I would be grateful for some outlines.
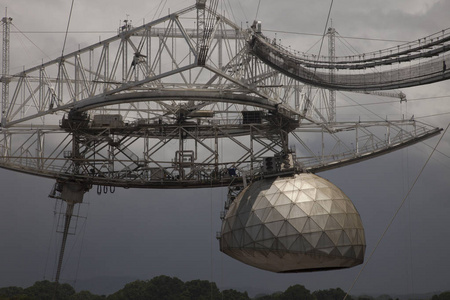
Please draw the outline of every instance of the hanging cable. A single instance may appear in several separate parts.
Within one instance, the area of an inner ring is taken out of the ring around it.
[[[71,20],[73,9],[74,4],[74,0],[72,0],[71,5],[68,21],[66,29],[64,41],[61,54],[61,57],[65,56],[64,55],[65,48],[68,34]]]
[[[54,210],[53,222],[52,224],[50,236],[49,244],[47,252],[44,270],[44,281],[46,278],[47,269],[49,262],[49,260],[54,233],[56,233],[57,229],[57,208],[59,199],[55,199]]]
[[[334,0],[332,0],[330,6],[327,17],[325,27],[323,33],[319,50],[317,57],[317,62],[319,62],[324,40],[326,35],[327,27],[328,29],[328,24],[330,17]],[[312,86],[310,85],[308,89],[308,97],[310,97]],[[314,70],[314,74],[315,76],[317,70],[315,67]]]
[[[346,299],[359,279],[362,273],[365,269],[367,265],[370,261],[375,251],[376,251],[382,240],[393,223],[398,214],[411,193],[411,192],[415,186],[429,162],[434,153],[441,142],[447,131],[450,126],[450,122],[446,128],[436,145],[418,174],[408,192],[403,199],[398,208],[391,219],[386,228],[377,242],[374,248],[367,259],[357,276],[353,282],[350,288],[347,292],[343,300],[347,300]]]
[[[244,16],[245,20],[247,20],[248,22],[249,19],[246,14],[244,9],[241,4],[241,1],[238,1],[238,3]],[[228,5],[231,7],[231,4]]]
[[[84,217],[84,221],[82,225],[82,229],[80,230],[81,238],[81,243],[79,253],[77,266],[75,276],[75,284],[77,281],[79,271],[82,253],[87,226],[87,222],[90,206],[90,202],[88,201],[87,202],[83,203],[87,205],[86,216]]]
[[[230,12],[229,13],[230,17],[232,17],[235,23],[237,24],[237,19],[234,13],[234,10],[233,10],[229,1],[230,0],[225,0],[227,1],[224,1],[225,10]],[[239,1],[238,3],[240,3]],[[228,7],[227,5],[228,3]]]
[[[15,23],[12,23],[12,26],[22,35],[34,46],[43,54],[50,60],[52,59],[38,46],[22,31],[13,24]]]
[[[66,44],[72,15],[74,3],[74,0],[72,0],[66,29],[63,45],[61,52],[61,60],[58,69],[58,71],[56,79],[56,85],[58,86],[59,84],[61,73],[62,57],[63,59]],[[52,99],[50,102],[50,109],[55,105],[53,98]],[[58,100],[56,99],[56,101],[60,101]]]
[[[259,0],[257,8],[257,10],[255,18],[256,21],[258,18],[259,10],[260,8],[261,0]]]
[[[326,22],[324,30],[322,37],[321,45],[320,46],[319,50],[318,57],[317,61],[319,61],[323,44],[326,34],[331,13],[334,0],[332,0],[330,6]]]
[[[341,36],[342,38],[351,39],[361,40],[374,41],[384,42],[401,43],[406,43],[411,41],[399,40],[388,39],[374,38],[355,37],[345,36]],[[297,35],[315,36],[322,37],[322,34],[312,33],[298,32],[269,29],[266,29],[263,31],[268,32],[281,33]]]

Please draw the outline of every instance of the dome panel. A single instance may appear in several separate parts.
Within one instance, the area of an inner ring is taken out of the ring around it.
[[[279,236],[297,236],[300,231],[295,228],[289,221],[285,221],[279,233]]]
[[[292,206],[292,201],[291,203],[284,205],[275,206],[274,209],[275,209],[282,215],[284,219],[287,219],[291,210]]]
[[[326,229],[326,225],[328,220],[330,216],[328,214],[322,215],[315,215],[313,214],[310,218],[317,224],[322,231]]]
[[[329,247],[333,248],[335,246],[333,242],[324,231],[321,235],[316,247],[322,251],[324,250],[322,249],[331,248]]]
[[[293,205],[288,216],[288,219],[292,219],[296,218],[307,217],[307,214],[297,205]]]
[[[284,236],[279,238],[279,242],[283,244],[286,249],[290,249],[294,242],[297,240],[298,236],[296,235],[291,235],[289,236]]]
[[[267,223],[264,225],[275,235],[273,236],[278,236],[280,231],[282,227],[285,222],[285,220],[281,220],[283,221],[279,221]]]
[[[272,240],[276,237],[275,236],[270,230],[270,229],[263,225],[257,236],[255,241],[257,241]]]
[[[299,190],[299,193],[298,193],[296,198],[294,198],[296,203],[305,202],[310,202],[314,200],[314,199],[309,196],[309,195],[305,193],[301,190]]]
[[[331,213],[331,210],[333,202],[331,199],[333,198],[329,198],[324,200],[318,201],[316,202],[321,205],[325,210],[328,214]]]
[[[311,233],[303,235],[306,240],[312,245],[314,249],[317,249],[317,246],[320,238],[322,234],[322,232],[311,232]]]
[[[311,214],[312,209],[314,205],[314,201],[311,200],[307,202],[303,202],[297,203],[297,205],[300,209],[304,211],[307,216],[310,216]]]
[[[269,207],[265,208],[256,210],[253,212],[261,221],[262,222],[267,219],[268,214],[269,214],[272,209],[272,207]]]
[[[309,189],[305,189],[301,190],[304,191],[302,192],[309,196],[312,200],[316,200],[317,189],[315,188],[307,188]]]
[[[299,236],[293,244],[291,245],[290,250],[293,250],[301,252],[306,253],[314,249],[314,247],[310,244],[308,240],[306,240],[304,236]]]
[[[288,182],[289,181],[281,181],[277,180],[272,184],[274,185],[280,190],[282,191],[286,186]]]
[[[267,199],[266,200],[270,203],[271,206],[275,204],[275,203],[278,199],[280,196],[281,194],[279,189],[277,192],[278,193],[270,194],[268,195],[264,197],[265,196],[260,196]]]
[[[251,227],[257,225],[261,225],[261,220],[257,214],[256,215],[256,211],[255,211],[251,213],[247,221],[246,225],[247,227]]]
[[[351,267],[362,263],[364,258],[365,246],[364,230],[359,215],[348,197],[332,183],[313,174],[300,174],[290,177],[263,179],[253,183],[241,192],[231,205],[223,221],[220,243],[221,251],[232,257],[245,263],[262,269],[277,272],[292,272],[313,271]]]
[[[332,203],[330,209],[330,213],[334,215],[342,213],[343,214],[345,214],[345,209],[341,207],[341,206],[336,203],[336,200],[332,200]]]
[[[343,228],[334,218],[331,214],[327,220],[326,224],[324,228],[327,231],[338,230],[342,230]]]
[[[288,191],[292,191],[297,190],[297,189],[294,184],[293,181],[288,180],[287,182],[286,180],[286,185],[283,187],[282,191],[284,192]]]
[[[239,223],[243,228],[246,225],[249,219],[250,213],[249,211],[246,211],[242,213],[237,215],[237,218],[239,221],[238,225]]]
[[[308,218],[302,231],[300,231],[304,234],[308,233],[319,232],[323,231],[323,230],[313,219],[309,218]]]
[[[316,192],[316,198],[314,199],[319,200],[326,200],[330,199],[329,195],[324,191],[325,189],[321,188],[323,189],[317,189]]]
[[[291,191],[284,191],[284,193],[292,202],[292,199],[296,199],[299,193],[299,191],[297,190],[293,190]]]
[[[329,247],[327,248],[321,248],[321,252],[326,253],[328,255],[329,255],[334,251],[337,249],[334,247]]]
[[[330,213],[324,209],[320,204],[319,201],[314,201],[314,203],[310,213],[310,215],[315,215],[313,216],[322,215],[327,215]]]
[[[327,230],[325,231],[328,236],[335,246],[337,246],[339,244],[339,240],[341,236],[342,232],[342,230]]]
[[[254,226],[246,227],[245,229],[247,233],[251,236],[253,240],[257,240],[256,239],[263,226],[261,225],[256,225],[258,226]]]
[[[342,213],[338,213],[336,214],[332,214],[332,216],[337,222],[340,226],[342,228],[344,228],[346,223],[347,215],[348,214]]]
[[[306,217],[303,217],[299,218],[292,218],[287,220],[288,222],[289,223],[296,229],[298,234],[300,234],[305,226],[306,222],[309,219]]]
[[[281,192],[279,198],[274,202],[274,206],[289,205],[292,203],[291,197],[290,199],[284,192]]]
[[[247,247],[252,247],[254,243],[254,240],[251,235],[250,236],[246,230],[244,230],[243,236],[243,240],[244,250],[246,246]]]
[[[284,220],[285,218],[279,213],[277,209],[273,208],[272,207],[268,215],[267,216],[263,221],[267,223]]]
[[[344,213],[348,213],[347,208],[347,200],[342,198],[337,198],[336,200],[335,198],[333,202],[341,208],[344,212]]]
[[[270,187],[265,191],[265,195],[267,196],[275,194],[278,194],[280,190],[279,189],[276,185],[270,185]],[[270,181],[268,180],[268,182],[272,182]]]
[[[348,235],[345,231],[342,231],[341,234],[338,244],[340,246],[348,246],[352,244],[351,240]]]

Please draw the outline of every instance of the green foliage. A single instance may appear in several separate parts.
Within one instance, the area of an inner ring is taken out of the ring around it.
[[[22,294],[18,295],[9,297],[0,296],[0,300],[34,300],[30,297]]]
[[[38,281],[32,286],[25,289],[17,287],[8,287],[0,289],[0,300],[52,300],[55,292],[55,283],[45,280],[43,281]],[[103,296],[99,296],[93,294],[88,291],[83,291],[77,294],[74,289],[71,285],[67,284],[59,284],[56,290],[56,299],[61,300],[98,300],[107,299]]]
[[[59,284],[57,287],[55,283],[47,280],[42,281],[38,281],[32,286],[25,289],[23,294],[30,297],[30,299],[39,300],[47,300],[52,299],[55,292],[55,287],[56,289],[56,299],[66,300],[71,296],[75,294],[74,288],[68,284]]]
[[[221,294],[215,283],[204,280],[192,280],[194,281],[189,281],[185,283],[185,289],[182,295],[181,299],[186,300],[222,300]]]
[[[257,300],[279,300],[281,295],[284,294],[281,292],[276,292],[270,295],[266,295],[258,296],[254,299]]]
[[[93,294],[88,291],[83,291],[76,293],[73,287],[68,284],[59,284],[56,291],[57,292],[56,299],[63,300],[166,300],[251,300],[247,292],[241,292],[231,289],[220,291],[215,283],[205,280],[195,280],[184,282],[177,278],[162,275],[146,281],[138,280],[127,284],[120,290],[108,296],[101,296]],[[347,293],[340,288],[323,290],[319,290],[312,293],[302,285],[298,284],[289,287],[283,292],[277,292],[270,295],[259,295],[252,299],[257,300],[342,300]],[[0,300],[52,300],[55,292],[55,283],[46,280],[37,282],[28,288],[15,287],[13,286],[0,288]],[[347,300],[393,300],[389,295],[383,295],[376,298],[364,295],[356,298],[347,295]],[[430,300],[450,300],[450,291],[433,296]]]
[[[337,289],[320,290],[313,292],[313,296],[318,300],[341,300],[345,298],[346,292],[339,288],[335,288]],[[347,300],[352,300],[351,296],[347,296]]]
[[[184,283],[179,279],[175,277],[173,278],[166,276],[159,276],[152,279],[149,283],[146,290],[148,297],[147,299],[151,300],[155,299],[156,300],[160,299],[175,300],[179,298],[184,289]]]
[[[135,281],[128,284],[122,289],[106,298],[109,300],[158,300],[162,299],[169,300],[193,300],[212,299],[217,300],[222,299],[221,294],[215,283],[203,280],[195,280],[184,283],[179,279],[175,277],[173,278],[166,276],[158,276],[149,281]]]
[[[0,288],[0,300],[15,296],[22,294],[23,294],[23,288],[19,287],[3,287],[5,288]]]
[[[450,300],[450,292],[448,291],[446,292],[444,292],[438,295],[434,295],[431,299],[432,300]]]
[[[88,291],[82,291],[80,292],[75,294],[69,297],[68,300],[99,300],[106,299],[106,297],[105,296],[101,296],[95,295]]]
[[[374,300],[393,300],[392,297],[388,296],[390,295],[383,294],[383,295],[376,297],[376,299]]]
[[[226,290],[222,291],[222,293],[223,299],[242,300],[250,300],[250,299],[247,292],[242,293],[232,289],[228,289],[230,290]]]
[[[374,298],[370,296],[364,295],[362,295],[358,297],[357,300],[374,300]]]
[[[279,299],[282,300],[315,300],[313,295],[311,294],[309,290],[304,287],[303,285],[297,285],[299,284],[292,286],[291,286],[283,293],[281,294]]]
[[[146,300],[146,287],[147,281],[144,281],[139,280],[132,282],[125,285],[124,288],[113,294],[106,298],[109,300],[123,300],[127,299]]]

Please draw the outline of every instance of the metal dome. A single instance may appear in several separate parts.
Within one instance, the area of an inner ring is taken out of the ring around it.
[[[220,242],[220,250],[226,254],[242,262],[258,268],[275,272],[294,272],[313,271],[351,267],[362,263],[364,259],[365,245],[364,229],[359,214],[350,200],[340,189],[330,182],[314,174],[300,174],[295,176],[261,180],[253,183],[241,192],[231,205],[223,221]]]

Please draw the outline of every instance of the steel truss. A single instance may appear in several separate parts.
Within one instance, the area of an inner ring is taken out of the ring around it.
[[[290,154],[295,160],[288,172],[316,172],[349,164],[394,150],[437,134],[441,130],[413,120],[366,122],[336,122],[327,101],[322,101],[305,92],[305,86],[269,66],[254,55],[249,45],[254,33],[252,28],[243,29],[198,1],[196,5],[135,28],[128,22],[120,28],[115,36],[14,75],[4,74],[2,80],[10,79],[13,92],[9,100],[2,103],[3,116],[0,131],[0,167],[56,179],[61,182],[80,182],[89,187],[93,185],[148,188],[174,188],[224,186],[267,176],[267,170],[263,169],[264,158]]]

